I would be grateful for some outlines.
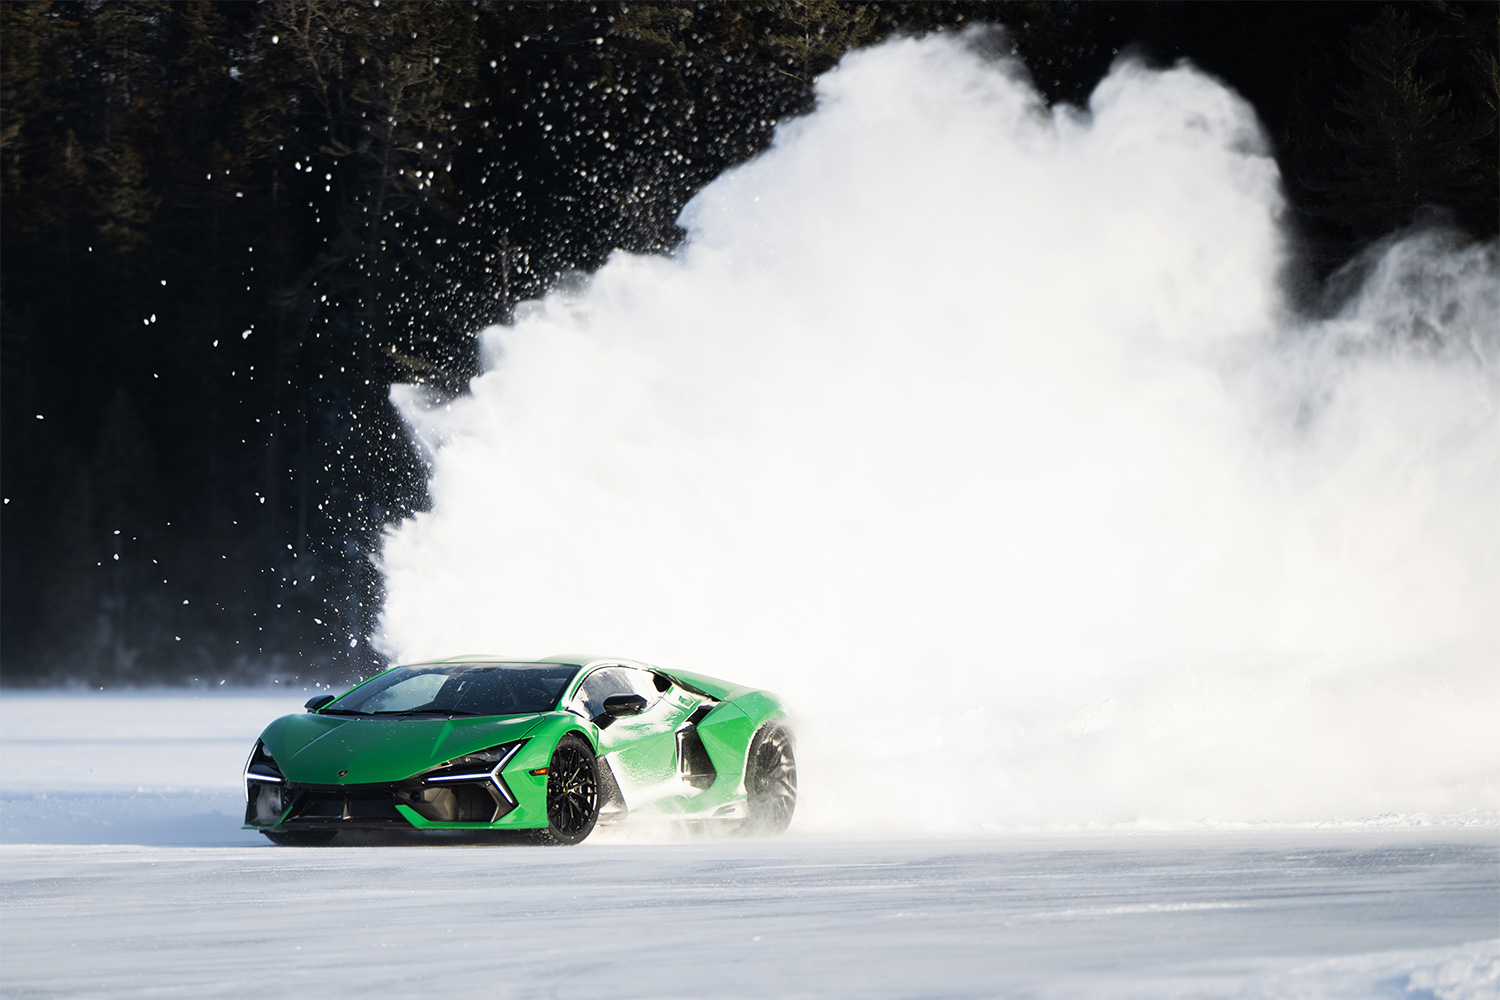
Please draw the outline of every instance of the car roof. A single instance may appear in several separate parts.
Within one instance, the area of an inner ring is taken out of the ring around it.
[[[437,660],[415,661],[404,666],[474,663],[519,664],[555,664],[579,668],[580,677],[585,670],[598,666],[617,665],[639,668],[657,673],[688,689],[718,700],[733,699],[754,689],[705,675],[676,670],[668,670],[640,661],[625,658],[578,654],[557,654],[537,659],[500,656],[492,654],[468,654]]]
[[[583,667],[593,666],[597,664],[615,664],[631,666],[652,670],[658,669],[649,664],[625,658],[593,655],[565,654],[556,654],[539,658],[513,657],[491,654],[465,654],[463,655],[432,660],[416,661],[423,663],[513,663],[517,664],[534,663],[545,663]]]

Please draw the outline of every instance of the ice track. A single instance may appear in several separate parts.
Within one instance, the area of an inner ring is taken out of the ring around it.
[[[4,996],[37,997],[185,996],[194,997],[427,995],[438,982],[446,996],[645,997],[735,996],[1466,997],[1493,995],[1500,954],[1494,944],[1468,943],[1495,932],[1495,851],[1479,844],[1390,844],[1253,847],[1150,839],[1144,844],[830,843],[826,842],[595,845],[573,850],[509,847],[275,849],[8,845],[3,848]]]
[[[1345,997],[1480,998],[1500,995],[1500,850],[1494,830],[1043,835],[896,841],[829,835],[767,842],[595,839],[571,851],[507,844],[276,849],[239,830],[238,768],[256,729],[295,698],[4,695],[0,712],[0,997],[484,996],[489,997]],[[97,736],[85,745],[54,742],[44,720],[64,711]]]

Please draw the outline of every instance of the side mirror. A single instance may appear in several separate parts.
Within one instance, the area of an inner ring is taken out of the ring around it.
[[[605,714],[612,718],[639,715],[647,708],[647,699],[640,695],[630,694],[611,696],[605,699],[603,706]]]
[[[335,696],[331,694],[314,696],[305,703],[305,709],[309,712],[315,712],[335,700]]]

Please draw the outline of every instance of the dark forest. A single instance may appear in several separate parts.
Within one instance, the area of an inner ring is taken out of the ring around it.
[[[1406,226],[1437,220],[1480,239],[1497,232],[1498,4],[897,2],[536,3],[325,0],[90,2],[0,4],[0,337],[0,485],[3,489],[0,680],[7,684],[127,684],[353,678],[379,663],[368,641],[382,596],[373,561],[383,527],[424,506],[426,472],[387,397],[396,382],[459,394],[479,368],[475,332],[575,274],[597,267],[612,251],[667,252],[678,242],[677,212],[704,183],[766,146],[777,122],[811,107],[813,80],[849,50],[892,36],[999,24],[1048,101],[1081,104],[1114,60],[1129,54],[1159,66],[1186,59],[1226,81],[1257,107],[1277,152],[1301,254],[1304,303],[1315,310],[1327,278],[1374,241]]]

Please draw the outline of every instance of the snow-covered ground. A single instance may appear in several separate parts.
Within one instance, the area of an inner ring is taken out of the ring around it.
[[[906,840],[827,832],[772,841],[686,840],[665,834],[598,836],[574,850],[514,844],[364,845],[303,850],[274,848],[240,829],[239,769],[253,737],[271,717],[299,709],[306,692],[284,694],[4,694],[0,703],[0,997],[457,995],[595,997],[795,996],[1284,997],[1500,997],[1500,836],[1494,828],[1406,825],[1260,831],[998,835]]]

